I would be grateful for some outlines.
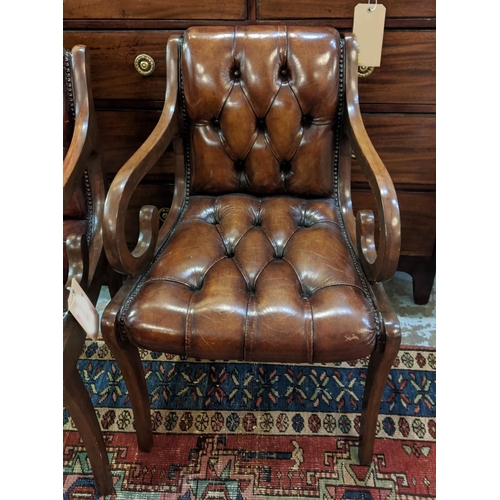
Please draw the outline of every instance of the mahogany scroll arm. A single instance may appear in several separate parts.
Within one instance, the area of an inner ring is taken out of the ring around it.
[[[390,279],[396,271],[400,253],[401,229],[399,207],[395,189],[391,178],[386,168],[372,144],[364,127],[359,105],[358,86],[358,47],[354,35],[350,34],[345,36],[346,58],[346,96],[348,116],[347,125],[347,132],[352,146],[362,170],[368,181],[376,201],[379,224],[379,234],[377,248],[375,244],[375,220],[372,211],[358,211],[356,219],[356,228],[358,251],[359,257],[364,270],[371,282],[380,282]]]
[[[73,88],[75,116],[74,130],[71,142],[63,163],[63,211],[65,210],[83,175],[86,167],[88,158],[95,148],[96,140],[93,123],[95,117],[91,103],[92,97],[89,93],[91,88],[90,75],[88,69],[90,65],[88,51],[84,45],[76,45],[71,52],[74,90]]]
[[[180,36],[173,36],[168,40],[166,53],[167,75],[166,95],[163,109],[158,123],[146,141],[123,166],[116,175],[110,187],[105,201],[103,231],[105,252],[109,263],[119,273],[130,275],[136,275],[142,272],[153,257],[157,244],[159,229],[159,220],[157,208],[152,206],[142,206],[139,217],[140,227],[138,241],[133,251],[129,250],[126,240],[125,227],[127,208],[134,191],[142,179],[159,159],[178,131],[178,55]]]
[[[67,82],[72,96],[75,116],[74,128],[70,145],[63,161],[63,212],[65,212],[68,204],[84,178],[90,192],[91,204],[90,223],[89,227],[90,235],[90,242],[88,250],[88,265],[87,284],[92,281],[100,260],[102,251],[102,218],[105,193],[104,177],[98,153],[97,126],[92,94],[90,68],[90,58],[87,47],[83,45],[77,45],[72,48],[69,61],[72,74],[71,82]]]

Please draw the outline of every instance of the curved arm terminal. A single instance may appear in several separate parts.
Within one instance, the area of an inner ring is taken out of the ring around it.
[[[126,240],[125,227],[127,210],[132,194],[142,179],[163,154],[178,129],[178,56],[180,36],[171,36],[168,41],[166,54],[167,72],[167,79],[165,103],[158,124],[145,142],[125,164],[116,175],[109,189],[104,208],[104,217],[103,232],[105,253],[110,264],[117,272],[128,275],[138,275],[144,270],[154,255],[159,229],[159,220],[157,207],[147,206],[142,207],[139,216],[140,229],[138,241],[133,251],[129,250]]]
[[[346,59],[346,73],[347,77],[346,98],[348,114],[347,132],[354,152],[364,174],[368,181],[376,202],[379,225],[378,246],[375,245],[375,219],[373,213],[369,211],[359,211],[356,218],[356,228],[358,251],[359,257],[364,270],[371,282],[378,282],[390,279],[395,273],[399,259],[401,238],[400,229],[400,217],[398,201],[393,183],[387,170],[373,146],[364,127],[359,106],[358,85],[358,47],[354,35],[345,35]]]

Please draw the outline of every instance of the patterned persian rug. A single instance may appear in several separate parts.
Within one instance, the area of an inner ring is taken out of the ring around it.
[[[393,367],[380,410],[374,459],[370,467],[357,465],[360,408],[367,361],[321,365],[262,364],[210,362],[141,351],[151,401],[154,441],[152,453],[138,452],[132,414],[124,382],[117,365],[104,342],[87,340],[78,365],[100,421],[111,463],[115,492],[110,498],[119,500],[286,499],[293,498],[351,500],[434,499],[436,495],[436,457],[435,378],[436,358],[434,349],[403,347]],[[70,416],[63,410],[64,447],[63,462],[64,499],[98,499],[86,452]]]

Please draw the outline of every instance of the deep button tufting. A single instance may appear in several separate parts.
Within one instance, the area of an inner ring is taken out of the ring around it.
[[[301,283],[301,298],[304,300],[309,300],[312,296],[314,292],[314,291],[311,287],[306,285],[303,283]]]
[[[235,170],[238,172],[243,172],[244,170],[244,161],[240,160],[234,163]]]
[[[321,362],[345,356],[345,335],[356,334],[357,340],[348,344],[348,355],[363,357],[373,350],[376,339],[375,317],[371,305],[367,300],[344,238],[339,228],[335,202],[331,199],[305,199],[289,196],[259,198],[244,194],[237,195],[193,196],[171,238],[161,252],[124,315],[125,327],[132,340],[140,339],[152,348],[183,355],[208,356],[212,359],[243,359],[251,361],[286,361],[307,362],[312,359]],[[301,218],[314,223],[323,220],[329,223],[317,224],[311,229],[295,231]],[[218,216],[222,220],[217,228],[207,223]],[[264,230],[251,227],[262,217]]]
[[[291,173],[291,164],[290,162],[285,160],[286,161],[281,162],[280,167],[281,175],[283,179],[287,179],[290,177]]]
[[[212,123],[213,127],[218,128],[220,127],[220,121],[216,118],[215,117],[212,121]]]
[[[302,126],[306,127],[311,125],[312,121],[312,118],[308,115],[303,115],[301,121]]]
[[[225,26],[223,35],[215,37],[196,30],[185,34],[181,59],[181,72],[183,76],[185,109],[187,114],[191,141],[191,194],[206,194],[215,195],[223,193],[246,192],[257,195],[283,194],[285,180],[287,194],[309,197],[330,197],[335,191],[333,171],[338,129],[337,121],[340,114],[338,85],[340,68],[340,35],[334,31],[318,34],[324,27],[299,28],[291,26],[279,35],[267,27],[257,36],[250,35],[247,29]],[[293,158],[293,175],[288,179],[281,174],[277,160]],[[234,160],[247,157],[244,177],[234,170]],[[198,125],[215,116],[221,121],[220,127],[212,127],[212,120],[208,131]],[[303,114],[313,115],[312,126],[299,125]]]
[[[262,225],[262,221],[260,217],[261,216],[257,216],[252,222],[252,225],[255,227],[261,227]]]

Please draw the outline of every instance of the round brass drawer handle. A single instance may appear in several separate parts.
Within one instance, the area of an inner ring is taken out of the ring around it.
[[[138,73],[144,76],[149,76],[154,72],[156,67],[155,62],[153,58],[147,54],[140,54],[136,56],[134,62],[134,66]]]
[[[159,217],[161,222],[163,222],[165,221],[170,210],[170,208],[163,207],[159,209]]]
[[[364,66],[358,66],[358,77],[363,78],[365,78],[372,74],[375,68],[374,67]]]

